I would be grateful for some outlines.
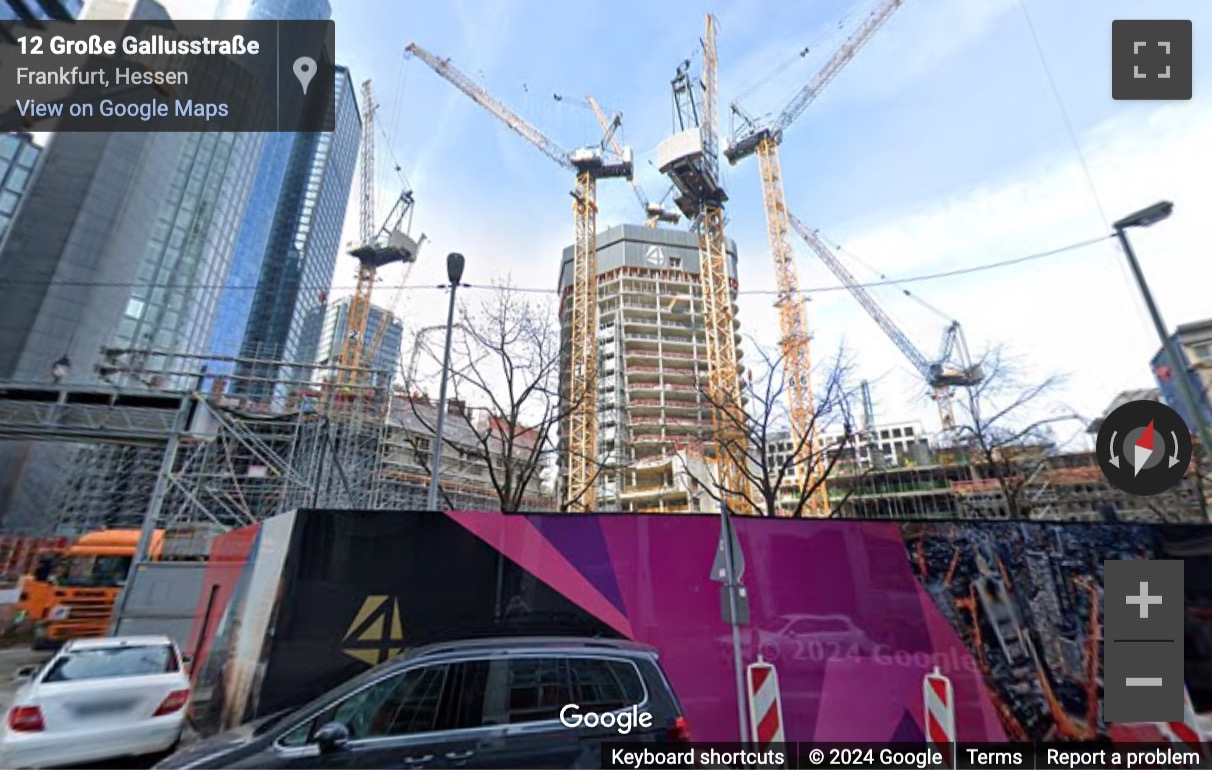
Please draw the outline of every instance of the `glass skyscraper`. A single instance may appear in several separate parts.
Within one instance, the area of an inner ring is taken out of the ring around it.
[[[196,354],[205,354],[223,282],[231,261],[237,229],[243,217],[263,136],[255,133],[196,133],[187,133],[167,194],[160,206],[124,314],[113,337],[114,347]],[[139,364],[151,372],[188,370],[195,367],[155,353]],[[193,383],[158,382],[162,385],[185,387]]]
[[[0,0],[0,21],[71,20],[77,18],[84,4],[84,0]]]
[[[0,135],[0,243],[28,185],[41,149],[34,143],[31,134],[14,132]]]
[[[236,392],[264,402],[276,391],[271,383],[287,378],[306,380],[307,372],[288,371],[271,361],[314,362],[319,330],[305,322],[310,312],[323,304],[332,283],[360,141],[361,119],[349,71],[338,67],[336,82],[336,123],[334,132],[293,134],[286,165],[260,259],[260,273],[250,303],[246,292],[244,302],[250,304],[240,349],[241,357],[260,362],[237,367],[241,377],[236,383]],[[244,227],[257,226],[252,220],[267,213],[248,210]]]
[[[331,18],[331,7],[328,0],[221,0],[216,13],[217,18],[223,20],[327,20]]]
[[[210,347],[212,355],[270,360],[312,361],[318,341],[318,328],[305,322],[311,310],[320,306],[331,285],[361,131],[361,123],[349,73],[340,68],[337,79],[337,126],[331,134],[268,134],[247,208],[237,237],[235,253],[219,305]],[[271,20],[276,19],[325,20],[332,16],[329,0],[222,0],[216,13],[219,19]],[[287,374],[274,365],[241,365],[240,375],[274,379]],[[270,394],[269,388],[238,380],[232,389],[264,401]],[[222,363],[212,366],[212,373],[230,373],[236,366]]]
[[[377,305],[371,304],[367,315],[365,336],[361,344],[361,358],[363,366],[376,371],[376,377],[383,377],[382,385],[390,384],[400,366],[400,359],[403,340],[403,324],[393,313]],[[309,316],[307,322],[309,329],[318,328],[318,343],[315,364],[323,366],[333,366],[337,364],[342,349],[349,334],[349,314],[352,298],[347,296],[314,309]],[[329,374],[327,370],[321,369],[316,372],[317,380]]]

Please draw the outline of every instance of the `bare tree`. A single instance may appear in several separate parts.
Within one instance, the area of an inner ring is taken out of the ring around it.
[[[1045,456],[1055,450],[1054,428],[1063,423],[1082,420],[1079,415],[1051,401],[1054,392],[1063,382],[1063,377],[1054,374],[1038,379],[1028,379],[1002,348],[993,348],[978,362],[984,374],[980,383],[961,388],[955,432],[957,448],[971,454],[966,460],[981,477],[996,481],[1010,518],[1028,518],[1031,514],[1031,504],[1024,493]]]
[[[803,517],[810,512],[810,503],[848,451],[852,451],[856,432],[850,406],[853,390],[849,385],[850,368],[843,351],[839,351],[829,365],[814,373],[814,403],[807,425],[793,429],[787,404],[788,385],[783,356],[772,353],[756,345],[760,361],[742,386],[742,397],[746,404],[745,410],[723,409],[710,389],[703,388],[705,401],[727,420],[725,433],[733,437],[716,448],[717,457],[725,458],[738,465],[745,489],[722,489],[718,473],[708,473],[712,478],[698,478],[683,458],[684,470],[717,502],[740,499],[757,515]],[[842,427],[842,436],[836,444],[826,447],[815,438],[830,427]],[[831,508],[830,515],[835,515],[843,500]]]
[[[487,468],[489,481],[503,512],[519,512],[533,492],[540,473],[557,450],[557,428],[575,406],[560,392],[561,338],[552,304],[535,300],[508,285],[498,285],[473,308],[460,307],[462,333],[453,350],[449,386],[455,400],[461,405],[448,413],[458,435],[444,435],[444,446]],[[432,432],[433,415],[425,415],[414,403],[414,414]]]

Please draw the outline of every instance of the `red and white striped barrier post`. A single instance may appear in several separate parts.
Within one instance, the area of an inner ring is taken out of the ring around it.
[[[1198,752],[1204,761],[1202,766],[1207,767],[1210,756],[1209,748],[1202,732],[1188,692],[1184,686],[1184,707],[1183,722],[1159,723],[1159,730],[1172,742],[1183,744],[1187,749]]]
[[[932,673],[925,675],[923,682],[924,707],[927,742],[942,753],[944,766],[951,768],[956,767],[954,750],[956,739],[953,687],[949,679],[941,673],[939,668],[935,667]]]
[[[749,665],[747,671],[749,710],[749,723],[751,727],[752,739],[759,750],[773,744],[786,742],[777,674],[773,665],[762,660],[759,655],[758,661]]]

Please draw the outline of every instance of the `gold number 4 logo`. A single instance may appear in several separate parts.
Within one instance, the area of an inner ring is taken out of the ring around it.
[[[403,632],[398,600],[387,595],[373,595],[367,597],[348,628],[342,642],[342,653],[371,665],[376,665],[397,656],[403,649]]]

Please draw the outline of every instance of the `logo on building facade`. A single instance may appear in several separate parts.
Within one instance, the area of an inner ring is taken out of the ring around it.
[[[644,259],[648,263],[655,266],[662,266],[666,264],[666,258],[662,248],[658,246],[649,246],[645,253]]]
[[[403,650],[403,634],[401,617],[397,599],[387,595],[371,595],[366,598],[346,631],[341,647],[343,653],[370,665],[376,665],[397,656]]]

